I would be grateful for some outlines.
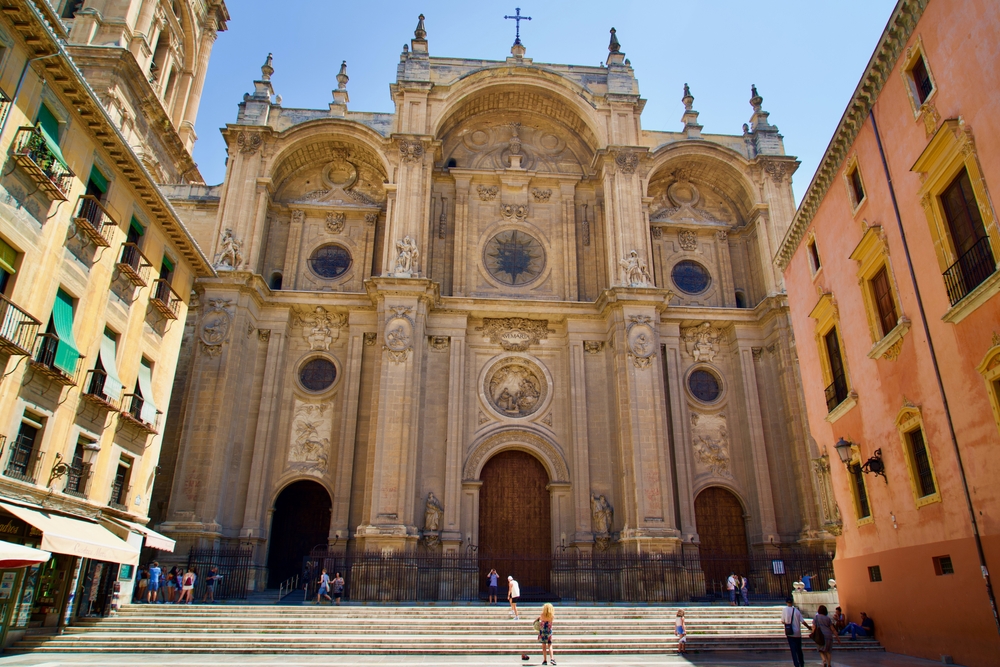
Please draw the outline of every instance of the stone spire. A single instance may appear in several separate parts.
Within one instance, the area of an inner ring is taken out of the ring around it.
[[[763,98],[758,92],[756,85],[751,85],[751,97],[749,102],[754,110],[749,123],[749,133],[745,133],[745,137],[749,139],[755,155],[763,154],[784,155],[782,138],[777,127],[770,124],[768,120],[770,114],[762,109]]]
[[[621,45],[616,36],[616,30],[613,26],[610,30],[610,42],[608,47],[609,53],[607,60],[607,65],[624,65],[624,58],[625,54],[621,50]]]
[[[271,77],[275,71],[273,65],[273,54],[269,53],[264,63],[261,67],[261,79],[254,81],[255,91],[252,97],[256,100],[265,100],[269,102],[274,93],[271,81]]]
[[[261,67],[261,78],[254,81],[254,91],[252,95],[248,93],[244,95],[237,118],[238,124],[255,125],[266,125],[268,121],[272,99],[274,92],[271,81],[271,77],[274,73],[273,60],[273,54],[269,53],[264,63]]]
[[[693,109],[693,104],[694,98],[690,91],[689,85],[685,82],[684,87],[684,93],[682,100],[685,110],[681,120],[684,124],[683,130],[688,139],[699,139],[701,132],[703,126],[697,123],[699,112]]]
[[[414,55],[424,55],[428,54],[428,48],[427,33],[424,22],[425,16],[421,13],[418,18],[418,22],[414,32],[414,37],[411,41],[410,50]]]
[[[347,68],[346,61],[342,61],[339,72],[336,77],[338,84],[337,89],[333,91],[333,102],[330,106],[331,114],[343,117],[346,113],[349,100],[347,85],[349,78],[347,74]]]
[[[261,80],[266,82],[270,81],[270,76],[274,73],[273,62],[273,54],[269,52],[264,64],[261,68],[262,76]]]
[[[415,39],[420,40],[426,40],[427,33],[425,27],[424,23],[425,17],[422,13],[418,17],[418,23],[414,32]]]

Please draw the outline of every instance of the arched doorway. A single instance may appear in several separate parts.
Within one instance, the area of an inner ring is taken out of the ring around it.
[[[736,572],[744,576],[748,575],[748,550],[746,529],[742,504],[733,493],[722,487],[708,487],[699,493],[695,500],[696,523],[700,541],[700,553],[707,586],[709,590],[725,590],[725,582],[731,572]]]
[[[539,460],[527,452],[510,450],[498,453],[488,460],[480,474],[481,482],[479,512],[479,547],[481,575],[480,581],[485,591],[486,575],[493,566],[501,576],[501,589],[507,575],[513,575],[519,582],[523,595],[539,595],[549,590],[549,574],[551,566],[551,530],[550,497],[548,489],[549,475]]]
[[[302,480],[293,483],[283,489],[275,502],[269,537],[268,572],[268,587],[275,587],[301,571],[303,558],[315,545],[328,543],[332,505],[329,494],[323,486],[314,481]]]

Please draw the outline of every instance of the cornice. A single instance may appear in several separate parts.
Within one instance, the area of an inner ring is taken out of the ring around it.
[[[776,255],[775,260],[782,270],[786,268],[831,185],[834,181],[847,154],[859,132],[866,122],[869,113],[930,0],[899,0],[886,26],[863,75],[860,80],[829,144]]]

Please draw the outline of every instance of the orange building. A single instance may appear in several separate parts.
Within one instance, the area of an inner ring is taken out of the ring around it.
[[[776,257],[788,288],[811,433],[827,455],[843,524],[835,563],[841,604],[852,622],[865,610],[876,622],[876,635],[889,650],[934,659],[950,656],[962,665],[1000,665],[1000,629],[987,568],[1000,575],[1000,234],[990,190],[1000,186],[1000,4],[994,0],[899,0]]]

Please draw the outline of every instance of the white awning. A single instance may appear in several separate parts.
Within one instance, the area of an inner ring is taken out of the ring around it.
[[[0,568],[9,569],[17,568],[40,563],[47,562],[51,556],[50,552],[44,551],[21,545],[5,541],[0,541]]]
[[[147,527],[140,524],[117,518],[106,517],[114,522],[145,536],[145,546],[162,551],[173,552],[176,544],[175,540],[169,538]]]
[[[138,564],[139,551],[114,535],[100,525],[51,513],[41,508],[36,510],[0,501],[0,508],[39,529],[43,534],[41,548],[51,552],[122,564]]]

